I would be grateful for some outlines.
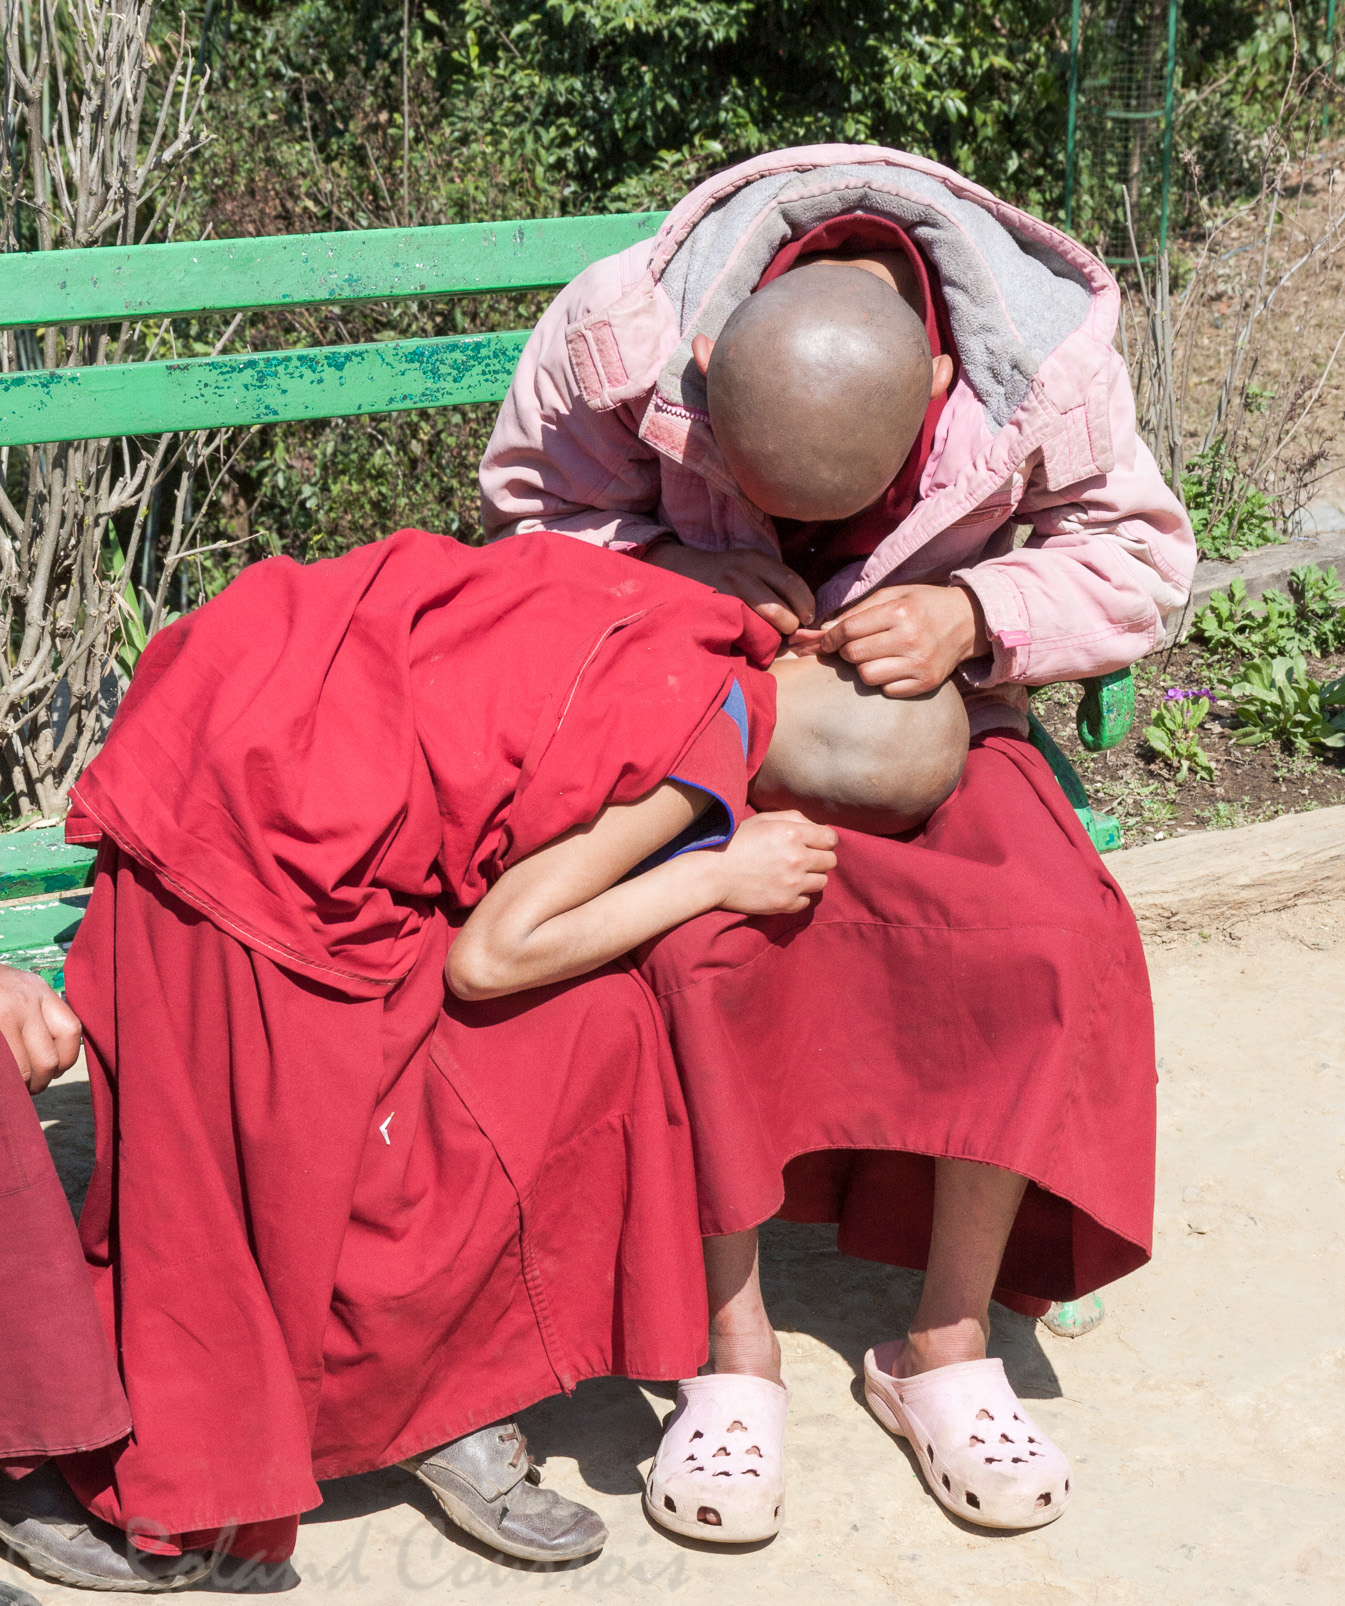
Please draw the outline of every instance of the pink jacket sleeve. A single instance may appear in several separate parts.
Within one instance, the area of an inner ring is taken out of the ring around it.
[[[629,551],[672,531],[656,512],[660,499],[659,456],[638,438],[638,419],[626,405],[602,411],[590,407],[578,389],[566,347],[566,327],[618,298],[640,272],[651,246],[647,243],[589,266],[561,293],[544,314],[526,344],[480,468],[483,523],[488,540],[541,528],[566,532],[593,543]]]
[[[951,577],[970,588],[981,603],[992,640],[994,660],[964,665],[964,677],[978,688],[1008,683],[1043,684],[1112,672],[1133,663],[1163,639],[1168,619],[1187,602],[1194,573],[1197,550],[1189,519],[1138,434],[1131,383],[1119,354],[1112,354],[1109,405],[1115,460],[1112,471],[1056,491],[1048,491],[1040,461],[1034,466],[1014,518],[1033,527],[1030,537],[1017,549],[957,571]]]

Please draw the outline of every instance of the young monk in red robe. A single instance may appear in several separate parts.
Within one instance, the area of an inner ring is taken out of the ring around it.
[[[647,1487],[652,1518],[709,1540],[765,1538],[778,1524],[782,1480],[763,1498],[763,1464],[779,1467],[779,1354],[755,1281],[755,1224],[778,1211],[795,1220],[839,1222],[841,1249],[927,1272],[920,1305],[905,1334],[880,1310],[863,1381],[874,1414],[910,1439],[931,1493],[964,1520],[1004,1528],[1054,1520],[1070,1495],[1069,1466],[1032,1426],[986,1344],[991,1293],[1027,1311],[1085,1294],[1144,1263],[1151,1239],[1155,1080],[1150,1005],[1142,950],[1127,905],[1028,737],[1027,687],[1118,670],[1155,645],[1188,591],[1196,553],[1188,520],[1138,435],[1129,381],[1112,341],[1120,297],[1107,269],[1074,241],[933,162],[881,147],[836,145],[770,152],[709,179],[676,207],[654,239],[590,267],[558,296],[526,347],[481,468],[483,514],[492,538],[545,529],[633,554],[748,602],[802,653],[840,655],[866,687],[901,701],[950,685],[965,697],[973,738],[962,786],[916,834],[888,841],[841,831],[837,868],[813,910],[766,921],[710,915],[662,938],[641,967],[663,1005],[692,1120],[710,1296],[712,1378],[688,1381]]]
[[[826,881],[836,833],[793,812],[739,820],[773,728],[775,632],[740,604],[617,556],[541,539],[484,551],[410,530],[330,563],[260,565],[150,645],[103,752],[77,786],[68,834],[101,843],[97,885],[66,971],[84,1025],[98,1122],[98,1161],[81,1229],[109,1335],[115,1333],[136,1431],[117,1451],[62,1458],[61,1470],[86,1510],[130,1533],[139,1552],[224,1551],[276,1562],[292,1550],[298,1513],[320,1503],[315,1481],[402,1462],[428,1483],[455,1522],[512,1555],[561,1560],[598,1549],[606,1535],[594,1512],[532,1486],[521,1436],[501,1418],[588,1375],[679,1376],[704,1357],[706,1320],[691,1156],[680,1092],[653,997],[621,955],[672,925],[718,906],[753,913],[801,911]],[[895,776],[863,729],[850,744],[854,818],[900,829],[955,786],[967,742],[959,700],[948,696],[909,710],[879,709],[882,751],[913,716],[945,759]],[[5,1534],[38,1571],[105,1589],[108,1575],[75,1560],[41,1511]]]

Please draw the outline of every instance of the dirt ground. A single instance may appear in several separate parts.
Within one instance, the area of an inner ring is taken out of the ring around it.
[[[1189,831],[1238,827],[1296,812],[1345,803],[1345,750],[1289,754],[1276,743],[1248,747],[1232,740],[1237,726],[1231,700],[1223,694],[1231,672],[1228,663],[1213,662],[1197,645],[1183,644],[1169,652],[1159,650],[1134,665],[1136,716],[1129,735],[1118,747],[1102,753],[1089,753],[1078,739],[1075,718],[1080,689],[1068,682],[1042,689],[1032,699],[1033,710],[1076,768],[1094,807],[1119,818],[1126,848]],[[1179,785],[1170,766],[1150,750],[1143,734],[1168,688],[1215,692],[1213,707],[1198,737],[1215,771],[1211,780],[1192,774]],[[1309,673],[1326,682],[1345,673],[1345,658],[1308,660]]]
[[[915,1304],[916,1277],[837,1256],[829,1229],[775,1225],[765,1234],[768,1292],[793,1385],[788,1526],[773,1544],[729,1553],[669,1538],[646,1523],[638,1493],[672,1389],[602,1381],[528,1411],[523,1422],[551,1484],[600,1508],[613,1537],[597,1561],[550,1573],[502,1566],[467,1538],[442,1531],[427,1493],[397,1470],[327,1485],[326,1504],[303,1521],[295,1563],[294,1602],[403,1606],[420,1599],[466,1602],[551,1600],[797,1603],[893,1600],[936,1606],[1280,1606],[1331,1606],[1345,1598],[1345,1471],[1338,1451],[1345,1419],[1345,1025],[1345,900],[1251,923],[1232,934],[1151,947],[1160,1052],[1160,1143],[1154,1263],[1107,1292],[1108,1320],[1096,1333],[1071,1342],[997,1309],[994,1344],[1034,1414],[1074,1460],[1075,1501],[1059,1523],[1025,1536],[984,1533],[948,1517],[924,1491],[910,1458],[864,1411],[855,1379],[865,1345],[898,1327]],[[41,1111],[73,1196],[82,1189],[91,1137],[85,1087],[73,1082],[44,1094]],[[0,1561],[0,1581],[21,1585],[49,1606],[91,1598],[41,1582]]]

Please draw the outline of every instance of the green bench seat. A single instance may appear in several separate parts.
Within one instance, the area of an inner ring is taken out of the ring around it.
[[[87,904],[95,857],[93,850],[65,845],[62,826],[0,834],[0,962],[39,973],[58,990],[62,990],[64,958]]]
[[[627,214],[0,255],[0,327],[16,328],[222,314],[281,307],[559,289],[590,263],[653,236],[665,213]],[[501,401],[529,331],[522,330],[0,375],[0,446],[334,417]],[[64,955],[82,914],[93,855],[64,845],[59,826],[0,835],[0,961],[39,971],[60,987]],[[1128,671],[1084,682],[1078,724],[1084,745],[1096,751],[1119,743],[1133,720],[1133,684]],[[1032,735],[1100,851],[1120,846],[1117,821],[1093,810],[1072,765],[1033,716]]]

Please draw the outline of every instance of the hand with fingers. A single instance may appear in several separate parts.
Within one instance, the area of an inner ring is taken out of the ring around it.
[[[31,1093],[41,1093],[51,1081],[69,1069],[79,1056],[82,1034],[79,1020],[64,1002],[40,977],[0,964],[0,1032],[8,1046]]]
[[[710,552],[667,539],[650,548],[644,561],[701,582],[720,592],[738,597],[786,637],[812,622],[816,604],[809,588],[797,574],[774,556],[748,549]]]
[[[802,629],[794,633],[789,644],[798,654],[835,654],[856,667],[861,681],[893,698],[912,698],[937,690],[963,662],[991,652],[980,602],[967,587],[911,584],[880,588],[823,629]]]
[[[828,873],[835,868],[838,837],[834,829],[814,822],[796,810],[757,814],[742,821],[728,844],[718,854],[723,889],[717,907],[749,915],[800,913],[825,887]]]

